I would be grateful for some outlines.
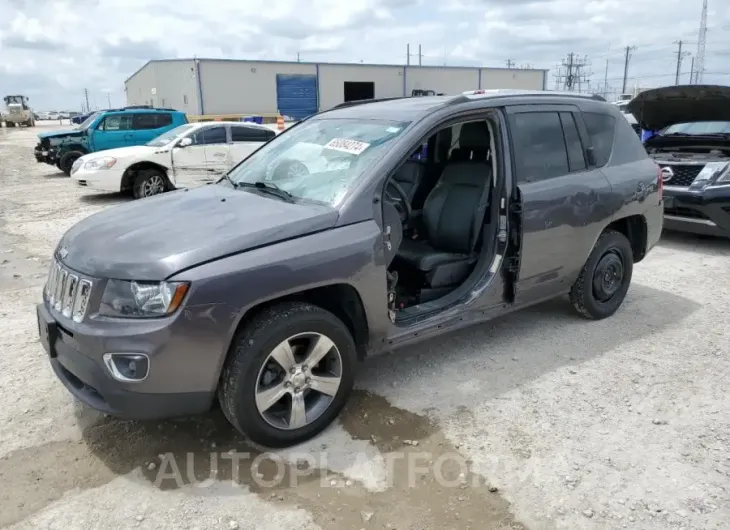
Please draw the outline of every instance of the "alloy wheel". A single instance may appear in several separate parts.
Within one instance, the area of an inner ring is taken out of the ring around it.
[[[255,393],[256,406],[261,417],[270,425],[276,428],[287,430],[299,429],[312,423],[328,409],[338,392],[342,379],[342,360],[340,352],[332,340],[320,333],[310,332],[295,335],[283,341],[273,349],[264,362],[257,378]]]

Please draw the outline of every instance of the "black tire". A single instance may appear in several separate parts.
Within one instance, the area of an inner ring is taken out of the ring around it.
[[[8,121],[7,123],[6,121],[6,127],[9,128],[13,128],[17,125],[13,122]]]
[[[573,286],[570,292],[570,301],[577,312],[585,318],[596,320],[602,319],[613,315],[621,305],[627,294],[631,281],[633,269],[633,251],[630,243],[624,235],[612,230],[606,230],[600,236]],[[606,283],[602,282],[595,278],[597,272],[602,274],[616,268],[620,269],[620,279],[615,278],[618,273],[608,275],[614,278],[607,283],[612,287],[604,290]],[[602,285],[597,289],[594,285],[594,281]],[[610,294],[609,298],[604,297]]]
[[[68,176],[70,176],[71,170],[74,162],[79,158],[85,154],[79,151],[68,151],[61,156],[58,162],[58,166],[61,171]]]
[[[232,425],[251,440],[266,447],[279,448],[301,443],[319,434],[338,416],[352,390],[357,361],[356,347],[350,332],[343,322],[330,312],[311,304],[296,302],[288,302],[272,306],[259,313],[239,331],[231,345],[227,360],[221,375],[218,396],[222,411]],[[330,339],[340,353],[341,378],[340,385],[328,406],[318,417],[303,427],[290,430],[273,426],[262,416],[256,404],[256,392],[261,370],[274,348],[288,338],[299,333],[319,333]]]
[[[167,178],[163,171],[155,169],[146,169],[139,172],[134,182],[132,192],[134,199],[140,199],[164,193],[168,190]]]

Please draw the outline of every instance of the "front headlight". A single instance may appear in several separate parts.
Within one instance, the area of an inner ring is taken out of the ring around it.
[[[710,179],[714,179],[710,185],[726,185],[730,184],[730,163],[726,162],[711,162],[706,165],[701,174],[707,172],[712,174],[707,177]]]
[[[134,318],[145,318],[166,316],[175,312],[180,306],[189,288],[189,282],[144,282],[113,280],[108,280],[102,298],[99,313],[106,316],[110,316]]]
[[[101,157],[90,160],[84,164],[84,170],[93,170],[108,169],[114,166],[116,159],[112,157]]]

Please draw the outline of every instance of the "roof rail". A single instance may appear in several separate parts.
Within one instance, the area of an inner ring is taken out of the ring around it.
[[[395,97],[376,98],[368,99],[356,100],[342,103],[337,105],[330,110],[355,106],[364,104],[395,100],[403,99],[407,99],[412,96],[397,96]]]

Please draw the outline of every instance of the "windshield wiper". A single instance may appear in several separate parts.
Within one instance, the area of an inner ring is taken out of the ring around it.
[[[218,182],[222,181],[220,180],[225,180],[229,182],[232,186],[234,189],[238,188],[239,184],[233,181],[228,174],[224,174]]]
[[[288,202],[295,202],[294,196],[290,193],[282,189],[273,183],[261,181],[257,181],[253,183],[245,182],[234,183],[234,187],[239,188],[245,187],[246,188],[255,188],[269,194],[280,198]]]

